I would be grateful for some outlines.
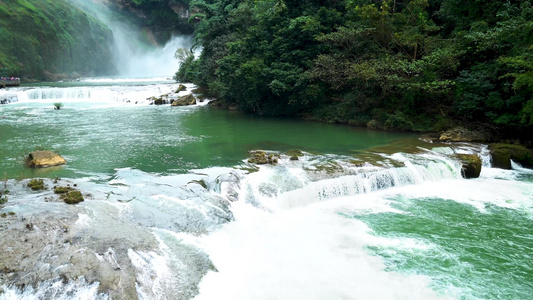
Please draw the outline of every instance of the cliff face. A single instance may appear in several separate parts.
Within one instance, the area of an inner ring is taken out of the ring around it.
[[[145,32],[154,43],[161,45],[168,41],[172,35],[187,35],[192,34],[193,28],[187,23],[190,16],[188,1],[170,0],[91,0],[103,4],[118,14],[119,18],[123,18],[125,22],[130,24]]]
[[[13,0],[11,1],[0,1],[0,71],[1,75],[18,76],[26,79],[43,80],[55,80],[63,78],[104,74],[113,72],[111,48],[113,37],[112,32],[98,21],[70,4],[65,0],[48,1],[36,0]]]

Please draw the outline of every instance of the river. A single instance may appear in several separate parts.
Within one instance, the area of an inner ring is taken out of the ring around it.
[[[176,91],[178,84],[166,78],[90,78],[72,82],[38,84],[0,90],[0,99],[8,100],[0,108],[0,172],[2,188],[9,190],[7,203],[0,205],[0,258],[0,299],[436,299],[530,299],[533,291],[533,172],[513,163],[513,170],[492,169],[485,144],[434,144],[422,140],[415,134],[372,131],[353,127],[279,118],[265,118],[209,107],[205,102],[186,107],[151,105],[147,98]],[[24,158],[30,151],[47,149],[60,153],[69,162],[65,166],[35,170],[24,167]],[[455,153],[476,153],[484,160],[480,179],[463,179]],[[81,190],[86,200],[78,205],[66,205],[53,194],[53,185],[68,185]],[[263,150],[280,157],[276,165],[254,165],[246,161],[250,151]],[[45,178],[46,191],[33,191],[25,185],[32,178]],[[53,109],[56,102],[64,104],[60,110]],[[289,158],[299,152],[298,161]]]

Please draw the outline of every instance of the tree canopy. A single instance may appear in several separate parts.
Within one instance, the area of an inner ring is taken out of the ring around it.
[[[411,130],[441,130],[460,122],[524,133],[533,128],[533,8],[530,1],[423,0],[318,0],[314,1],[270,0],[196,0],[190,2],[192,14],[190,21],[196,23],[196,42],[203,50],[199,58],[184,61],[177,75],[178,80],[192,81],[227,104],[237,104],[242,110],[263,115],[304,116],[315,119],[384,128]]]

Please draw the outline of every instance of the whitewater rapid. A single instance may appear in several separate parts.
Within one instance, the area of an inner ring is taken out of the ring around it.
[[[113,246],[109,248],[110,257],[101,259],[101,264],[118,265],[132,273],[138,299],[426,299],[479,298],[468,294],[468,288],[457,286],[438,286],[429,275],[391,272],[381,257],[368,252],[369,247],[385,247],[418,253],[446,251],[426,240],[409,237],[386,237],[377,235],[365,222],[348,216],[383,214],[402,214],[402,199],[440,198],[470,205],[483,213],[487,204],[514,210],[524,210],[531,215],[532,182],[515,182],[516,177],[531,172],[516,165],[514,170],[506,171],[485,167],[479,179],[467,180],[461,178],[459,163],[446,154],[453,150],[440,148],[416,154],[398,153],[388,157],[403,163],[404,167],[388,168],[350,165],[344,158],[307,154],[294,162],[283,156],[277,166],[261,166],[251,174],[246,169],[218,168],[191,170],[190,174],[160,176],[131,169],[119,169],[112,179],[83,178],[72,181],[82,190],[91,192],[92,198],[77,209],[77,220],[72,230],[88,230],[111,239],[120,239],[122,232],[108,229],[133,225],[131,234],[151,235],[155,241],[146,249]],[[73,281],[49,280],[22,289],[4,285],[0,299],[38,299],[52,297],[59,299],[108,299],[108,292],[99,291],[99,282],[86,282],[85,276]],[[19,198],[1,211],[29,212],[39,201],[35,196],[25,194],[15,181],[10,181],[10,187]],[[326,163],[338,166],[334,171],[320,168]]]
[[[9,99],[8,104],[0,105],[2,129],[47,127],[40,131],[43,135],[53,130],[61,134],[40,141],[65,150],[69,165],[53,170],[38,170],[31,176],[45,176],[46,191],[31,192],[23,175],[0,183],[9,191],[9,201],[0,207],[0,245],[0,299],[395,299],[497,299],[501,298],[526,299],[533,291],[530,285],[532,242],[530,230],[533,213],[533,172],[514,163],[512,171],[492,168],[487,146],[476,144],[437,145],[419,142],[408,151],[360,151],[353,155],[302,151],[297,161],[283,150],[264,148],[267,153],[280,157],[276,165],[255,165],[247,161],[245,148],[260,142],[239,139],[242,132],[229,135],[229,142],[208,137],[238,130],[227,125],[239,121],[234,114],[229,114],[230,123],[217,123],[205,103],[190,107],[145,107],[155,97],[174,92],[180,85],[164,77],[156,78],[90,78],[71,83],[59,83],[0,90],[0,99]],[[483,162],[481,177],[464,180],[456,153],[472,153],[480,156]],[[77,206],[66,205],[52,192],[55,185],[74,186],[84,193],[85,201]],[[27,135],[12,134],[14,140],[5,140],[10,162],[5,165],[17,170],[20,147]],[[243,148],[236,152],[242,160],[221,167],[219,156],[231,154],[234,143]],[[266,147],[292,147],[292,142],[271,142],[268,134],[259,141]],[[237,126],[258,128],[256,119]],[[65,103],[61,111],[52,110],[55,102]],[[187,90],[174,96],[189,94],[194,86],[186,84]],[[194,131],[183,124],[204,129]],[[195,158],[197,162],[185,161],[184,157]],[[208,152],[212,148],[220,148],[221,152]],[[142,118],[154,121],[141,124]],[[223,127],[219,132],[209,126]],[[66,178],[54,178],[55,172]],[[134,156],[145,150],[147,155]]]

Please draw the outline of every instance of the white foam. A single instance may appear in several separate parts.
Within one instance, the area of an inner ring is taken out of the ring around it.
[[[429,279],[422,276],[407,276],[384,271],[385,266],[379,257],[369,255],[364,249],[369,230],[365,224],[359,221],[342,217],[329,210],[324,211],[322,205],[311,206],[272,214],[243,203],[235,203],[233,210],[236,217],[236,221],[226,225],[219,231],[204,238],[202,242],[204,248],[209,254],[218,272],[210,272],[203,279],[200,285],[200,294],[194,299],[435,299],[439,298],[428,286]]]
[[[2,286],[4,293],[0,295],[0,300],[30,300],[47,299],[68,300],[72,299],[89,300],[104,300],[109,299],[107,295],[98,293],[99,282],[88,284],[82,276],[77,280],[64,283],[62,279],[40,282],[35,289],[33,287],[29,286],[23,289],[19,289],[15,287]]]

